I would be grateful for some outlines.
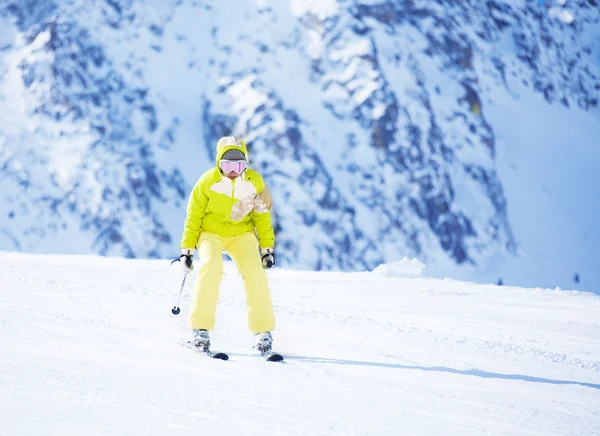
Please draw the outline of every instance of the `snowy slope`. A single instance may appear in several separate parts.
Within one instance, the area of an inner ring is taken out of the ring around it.
[[[163,435],[167,434],[324,435],[586,435],[600,434],[600,297],[588,293],[482,285],[421,277],[394,277],[403,273],[418,273],[418,265],[388,265],[377,273],[304,272],[282,269],[269,271],[277,317],[276,348],[288,356],[284,364],[267,363],[251,353],[252,339],[246,330],[243,291],[240,278],[227,262],[213,346],[231,353],[230,362],[207,360],[176,343],[188,336],[189,285],[178,318],[170,314],[182,275],[165,261],[122,260],[107,258],[50,256],[0,253],[0,435]]]
[[[519,98],[515,100],[499,97],[489,107],[490,118],[499,126],[498,143],[498,164],[514,225],[519,254],[514,258],[507,258],[493,266],[494,275],[504,278],[504,283],[548,287],[560,286],[587,290],[600,293],[600,274],[598,274],[600,237],[600,205],[597,200],[600,196],[600,150],[597,145],[600,134],[600,119],[579,110],[546,105],[542,98],[523,87],[514,86]],[[551,129],[552,125],[564,126],[560,129]]]

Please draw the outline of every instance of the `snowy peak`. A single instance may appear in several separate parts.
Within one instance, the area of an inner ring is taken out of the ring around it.
[[[522,235],[515,233],[516,212],[511,210],[497,162],[498,132],[486,112],[500,95],[517,99],[521,85],[543,96],[548,105],[598,114],[600,85],[594,29],[600,24],[597,2],[433,2],[310,1],[239,3],[233,8],[214,1],[164,1],[108,0],[90,5],[85,2],[12,2],[0,9],[3,22],[0,95],[11,109],[2,116],[2,204],[7,213],[0,218],[0,248],[39,251],[93,252],[134,257],[168,257],[177,249],[188,191],[200,174],[213,164],[214,143],[222,135],[236,134],[245,137],[250,145],[253,166],[263,173],[274,194],[277,238],[282,264],[300,268],[358,270],[371,269],[383,262],[416,256],[431,267],[469,268],[517,256]]]

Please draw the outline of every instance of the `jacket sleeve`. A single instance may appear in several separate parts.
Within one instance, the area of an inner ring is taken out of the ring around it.
[[[205,214],[208,201],[208,197],[204,191],[204,178],[201,178],[194,187],[188,201],[186,216],[180,248],[187,248],[191,249],[195,248],[199,238],[201,230],[203,218]]]
[[[270,248],[274,248],[275,237],[271,219],[272,198],[268,187],[264,183],[263,189],[259,191],[255,200],[254,210],[250,212],[257,231],[259,242],[260,249]]]

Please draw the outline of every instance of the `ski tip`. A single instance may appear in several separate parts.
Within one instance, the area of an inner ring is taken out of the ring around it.
[[[269,355],[266,360],[272,362],[279,362],[284,360],[284,357],[281,355],[276,353],[274,354]]]
[[[206,356],[216,359],[223,360],[229,360],[229,355],[223,352],[214,352],[209,350],[205,350],[194,346],[191,341],[186,341],[188,342],[178,342],[182,345]]]
[[[221,352],[216,352],[218,353],[214,353],[211,357],[215,359],[225,360],[225,361],[229,360],[229,356],[225,353]]]

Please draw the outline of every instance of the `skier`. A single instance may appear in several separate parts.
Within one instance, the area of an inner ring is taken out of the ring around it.
[[[223,269],[222,251],[226,252],[234,262],[244,281],[249,330],[255,335],[257,349],[262,353],[270,352],[272,345],[272,332],[275,327],[275,320],[265,267],[270,268],[275,264],[274,235],[270,212],[272,201],[270,193],[260,174],[248,167],[248,154],[245,142],[240,138],[228,136],[217,141],[216,156],[216,167],[204,173],[194,187],[189,198],[181,245],[180,261],[186,274],[194,270],[193,251],[197,247],[200,265],[194,290],[190,318],[193,335],[193,345],[206,351],[210,348],[209,331],[214,329],[217,304]]]

